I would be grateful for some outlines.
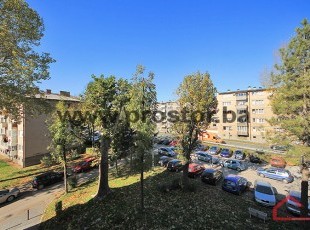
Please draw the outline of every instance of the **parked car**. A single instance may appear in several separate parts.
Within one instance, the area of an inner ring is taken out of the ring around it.
[[[220,181],[223,177],[223,173],[222,171],[218,169],[208,168],[209,169],[205,169],[201,175],[201,181],[209,184],[216,185],[216,183]]]
[[[197,159],[202,161],[209,162],[211,161],[212,157],[212,156],[205,152],[199,151],[200,152],[196,152]]]
[[[220,159],[217,157],[212,156],[211,162],[210,163],[214,165],[217,165],[221,163]]]
[[[203,166],[195,163],[190,163],[189,165],[188,172],[188,176],[194,178],[200,175],[205,169]]]
[[[0,204],[6,202],[10,202],[17,198],[20,192],[21,191],[17,188],[14,188],[10,189],[0,190]]]
[[[267,206],[275,206],[276,204],[276,194],[277,194],[276,190],[272,187],[270,183],[264,181],[256,180],[254,184],[254,200],[260,204]]]
[[[161,144],[164,145],[169,145],[171,141],[170,139],[164,139]]]
[[[194,149],[197,151],[204,151],[208,150],[209,147],[205,145],[201,144],[198,144],[196,148]]]
[[[234,155],[235,159],[241,160],[245,159],[246,155],[245,154],[242,150],[235,150]]]
[[[173,158],[166,156],[162,156],[159,158],[159,162],[158,162],[160,166],[165,167],[167,167],[168,162],[172,160],[173,160]]]
[[[288,147],[287,146],[277,145],[271,145],[270,147],[272,150],[284,152],[288,150]]]
[[[297,191],[290,191],[287,197],[286,206],[287,210],[294,214],[299,215],[300,215],[300,211],[301,197],[301,193]],[[308,216],[310,216],[310,198],[308,201]]]
[[[248,180],[240,176],[230,174],[224,178],[222,185],[222,189],[225,191],[235,194],[239,195],[247,189],[249,185]]]
[[[175,146],[179,143],[178,142],[177,140],[173,140],[168,144],[171,146]]]
[[[262,162],[262,161],[259,157],[252,155],[249,156],[249,161],[252,163],[261,164]]]
[[[75,173],[79,173],[87,171],[92,169],[93,168],[93,164],[92,164],[95,159],[96,158],[88,158],[83,161],[79,163],[75,166],[73,168],[73,172]]]
[[[160,147],[158,151],[159,155],[171,157],[174,157],[176,154],[171,148],[167,147]]]
[[[181,160],[176,159],[172,159],[174,160],[169,161],[167,165],[167,170],[171,171],[175,171],[177,172],[182,171],[184,166]]]
[[[211,148],[206,152],[212,155],[216,155],[216,154],[220,153],[221,150],[222,149],[217,146],[211,146],[213,147],[209,147]]]
[[[41,189],[45,187],[46,186],[54,184],[63,180],[64,176],[64,173],[62,172],[48,172],[39,175],[35,177],[31,183],[32,183],[32,187],[37,189]]]
[[[285,183],[289,183],[293,181],[294,179],[294,178],[289,171],[285,169],[279,168],[269,167],[271,168],[258,168],[257,170],[257,174],[262,177],[265,177],[273,179],[282,181]]]
[[[239,171],[239,172],[247,169],[247,168],[244,162],[237,160],[226,160],[221,163],[221,164],[224,168],[225,167]]]
[[[285,168],[286,166],[286,162],[283,158],[278,156],[275,156],[271,158],[270,163],[271,166],[281,168]]]
[[[232,155],[232,151],[226,148],[225,148],[221,150],[220,155],[221,156],[227,158],[231,157]]]

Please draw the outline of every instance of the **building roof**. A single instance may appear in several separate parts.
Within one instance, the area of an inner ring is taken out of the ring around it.
[[[70,92],[60,91],[60,93],[59,94],[53,93],[48,93],[44,92],[43,94],[38,94],[37,93],[36,98],[40,98],[50,100],[56,100],[60,101],[61,100],[68,101],[79,102],[80,100],[79,98],[70,95]]]
[[[220,92],[217,94],[223,95],[221,94],[226,94],[241,93],[253,92],[262,91],[266,91],[267,89],[259,87],[260,88],[256,88],[252,87],[254,88],[243,89],[245,90],[239,90],[231,91],[229,90],[224,92]]]

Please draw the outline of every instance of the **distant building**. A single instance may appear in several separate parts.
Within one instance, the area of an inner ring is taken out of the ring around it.
[[[171,101],[167,101],[169,102],[159,102],[157,105],[157,109],[156,120],[157,130],[158,132],[163,134],[166,133],[171,133],[171,128],[173,124],[174,123],[170,122],[169,115],[168,113],[171,111],[179,111],[180,108],[177,102]]]
[[[226,139],[241,140],[259,142],[266,142],[266,134],[268,130],[275,130],[276,128],[271,127],[267,120],[274,116],[270,105],[269,96],[272,94],[268,90],[261,88],[250,87],[246,90],[241,90],[222,92],[217,94],[218,106],[217,114],[212,117],[212,122],[209,127],[208,131],[217,133],[221,138]]]
[[[49,146],[50,142],[49,133],[46,121],[50,114],[43,114],[33,117],[27,114],[27,108],[23,108],[23,116],[19,122],[12,120],[9,115],[0,114],[0,154],[11,159],[23,167],[34,165],[40,163],[41,158],[48,153],[47,147]],[[70,96],[70,92],[62,91],[58,94],[52,93],[51,90],[47,90],[44,94],[44,98],[53,105],[62,100],[69,104],[72,103],[78,103],[80,99]]]
[[[216,135],[223,139],[240,140],[258,142],[266,142],[267,130],[276,131],[279,129],[275,127],[271,127],[267,120],[274,116],[270,103],[269,97],[271,92],[262,88],[250,87],[245,90],[241,90],[221,92],[217,94],[218,105],[217,112],[211,119],[211,123],[207,131],[208,132]],[[161,111],[168,116],[168,112],[171,110],[180,110],[180,108],[176,102],[162,102],[158,104],[158,110]],[[160,133],[170,133],[172,124],[172,123],[165,119],[161,122],[157,123],[157,128]]]

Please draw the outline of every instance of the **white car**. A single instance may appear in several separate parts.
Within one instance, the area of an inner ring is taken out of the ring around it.
[[[13,189],[0,190],[0,203],[9,202],[13,201],[18,196],[20,192],[21,191],[17,188],[13,188]]]
[[[272,187],[270,183],[264,181],[258,180],[256,180],[254,186],[254,197],[256,202],[265,206],[270,206],[272,207],[276,205],[276,194],[277,194],[276,190]]]

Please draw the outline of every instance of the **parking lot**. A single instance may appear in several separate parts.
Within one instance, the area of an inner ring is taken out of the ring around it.
[[[281,181],[265,178],[260,177],[257,173],[257,169],[263,167],[263,168],[268,167],[272,167],[267,163],[263,163],[259,164],[251,163],[248,159],[242,160],[247,166],[246,170],[239,172],[236,170],[230,169],[219,165],[215,165],[199,160],[196,158],[192,158],[192,162],[202,165],[206,168],[221,168],[225,177],[230,174],[238,175],[245,178],[249,181],[251,185],[250,190],[254,187],[255,180],[263,180],[268,182],[277,190],[279,199],[286,195],[287,191],[291,190],[300,191],[300,186],[301,182],[300,179],[299,166],[286,166],[285,169],[289,170],[294,177],[294,181],[287,184]],[[220,160],[235,159],[234,156],[228,158],[224,158],[219,155],[221,154],[217,154],[212,156],[219,158]],[[166,147],[170,147],[163,145],[156,145],[155,148]]]

